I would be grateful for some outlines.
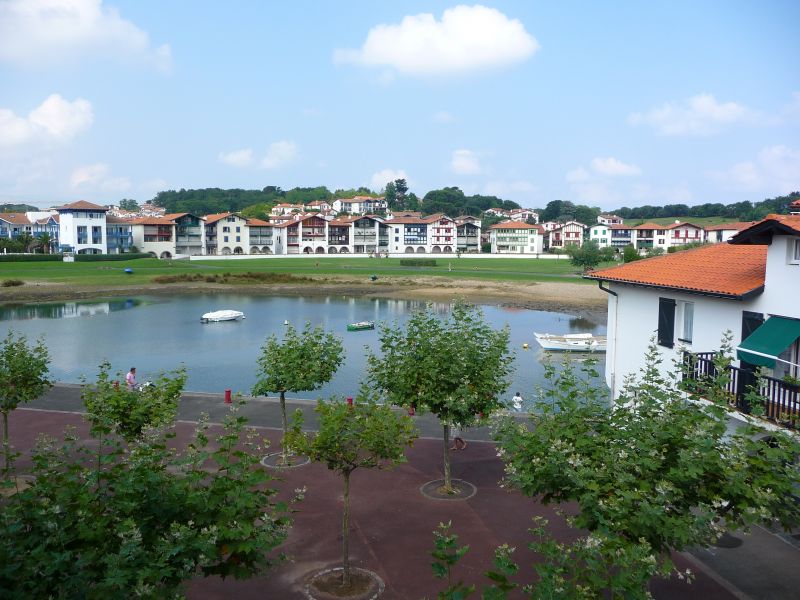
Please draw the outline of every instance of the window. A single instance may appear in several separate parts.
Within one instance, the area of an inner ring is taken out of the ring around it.
[[[674,336],[675,314],[676,303],[674,299],[663,298],[659,298],[657,341],[658,345],[669,348],[674,348]]]
[[[793,240],[793,246],[790,242],[790,249],[793,249],[790,259],[790,264],[800,265],[800,239]]]
[[[692,343],[694,312],[694,302],[681,302],[682,311],[683,331],[679,340],[683,342]]]
[[[240,236],[236,236],[236,241],[238,242],[242,241],[240,239]]]
[[[228,242],[228,236],[224,236],[223,239],[224,242]]]
[[[230,232],[230,228],[226,226],[223,226],[222,231],[223,229],[223,233],[225,233]]]
[[[236,232],[239,233],[240,231],[240,226],[236,226]]]

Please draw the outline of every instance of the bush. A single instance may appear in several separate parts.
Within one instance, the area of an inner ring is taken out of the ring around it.
[[[24,281],[16,279],[10,279],[2,281],[2,287],[13,287],[20,286],[24,285]]]
[[[437,262],[435,259],[421,258],[417,258],[413,259],[400,259],[400,266],[423,267],[433,267],[437,266]]]
[[[2,254],[0,257],[0,262],[38,262],[51,261],[56,262],[64,260],[61,254]]]
[[[75,254],[75,262],[88,262],[111,261],[124,261],[145,258],[152,258],[152,255],[148,253],[126,253],[122,254]]]

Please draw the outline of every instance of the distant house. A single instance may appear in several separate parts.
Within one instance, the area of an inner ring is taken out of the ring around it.
[[[476,217],[470,216],[462,216],[454,219],[457,231],[457,251],[464,253],[477,253],[481,252],[481,220]]]
[[[483,211],[485,215],[490,215],[508,219],[510,218],[510,212],[507,210],[499,208],[490,208]]]
[[[737,361],[736,382],[731,383],[731,393],[739,403],[743,401],[746,382],[755,382],[752,372],[756,365],[765,369],[769,379],[770,410],[793,410],[796,418],[800,409],[800,388],[781,381],[785,376],[800,377],[800,215],[771,215],[739,233],[730,242],[705,246],[683,252],[646,259],[592,272],[585,277],[598,281],[608,295],[608,347],[606,361],[606,380],[615,398],[619,395],[623,379],[641,368],[650,339],[654,334],[663,358],[661,367],[666,374],[674,360],[681,361],[685,350],[703,358],[718,349],[724,332],[732,332]]]
[[[169,259],[174,257],[176,252],[176,225],[173,221],[160,217],[151,216],[138,218],[127,222],[131,228],[133,243],[139,251],[152,254],[155,258]]]
[[[106,252],[106,208],[86,201],[80,201],[54,208],[58,215],[59,233],[59,244],[62,249],[82,254],[100,254]]]
[[[532,210],[527,208],[520,208],[518,209],[513,209],[508,212],[508,217],[514,221],[527,222],[531,219],[537,225],[539,221],[539,216],[538,212]]]
[[[302,205],[285,203],[279,203],[272,208],[270,214],[273,216],[280,216],[289,215],[295,213],[300,213],[304,211],[304,207]]]
[[[436,214],[423,217],[396,217],[385,222],[389,227],[390,247],[390,252],[407,254],[416,253],[455,253],[457,246],[457,229],[454,220],[444,214]]]
[[[795,215],[800,214],[800,199],[794,201],[789,204],[789,210],[790,214]]]
[[[544,238],[544,229],[539,225],[534,225],[523,222],[513,221],[506,221],[489,227],[491,248],[492,254],[539,254],[543,252]]]
[[[752,226],[755,222],[740,222],[726,223],[708,226],[705,227],[705,238],[708,243],[717,243],[726,242],[739,232]]]
[[[106,215],[106,253],[111,254],[116,254],[128,252],[134,244],[133,243],[132,225],[130,220],[110,215]]]
[[[274,254],[274,228],[272,223],[255,218],[251,218],[247,220],[249,243],[250,247],[249,254]]]
[[[207,215],[204,219],[206,251],[206,255],[220,255],[245,254],[245,248],[250,248],[247,219],[238,213],[225,212],[217,214]]]
[[[612,243],[611,241],[612,233],[611,225],[605,224],[599,224],[593,225],[589,228],[589,239],[597,243],[599,247],[603,248],[606,247],[611,247]]]
[[[560,224],[546,232],[545,241],[546,248],[562,249],[569,245],[583,246],[584,234],[588,226],[576,221],[570,221]]]
[[[377,212],[385,212],[388,206],[387,201],[382,197],[375,198],[367,196],[357,196],[347,199],[335,199],[332,204],[332,209],[338,213],[344,212],[351,214],[365,214]]]
[[[666,248],[675,247],[695,243],[703,243],[705,240],[705,233],[704,228],[687,222],[676,221],[676,222],[665,227],[668,233],[666,240]]]
[[[603,225],[620,225],[624,223],[624,220],[620,217],[616,215],[612,214],[601,213],[597,218],[597,223]]]

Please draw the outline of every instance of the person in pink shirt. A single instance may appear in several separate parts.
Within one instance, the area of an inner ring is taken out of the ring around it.
[[[136,367],[131,367],[130,371],[126,374],[126,378],[127,388],[130,390],[134,390],[136,386]]]

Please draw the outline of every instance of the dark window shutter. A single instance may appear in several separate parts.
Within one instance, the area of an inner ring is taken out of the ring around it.
[[[764,317],[763,313],[759,313],[748,311],[743,311],[742,316],[741,342],[745,341],[752,333],[762,325],[764,321]],[[744,371],[755,371],[755,366],[741,359],[740,366]],[[740,383],[744,382],[746,378],[740,378]]]
[[[676,300],[665,298],[659,298],[658,329],[658,334],[657,341],[658,345],[669,348],[673,348],[674,344],[674,332],[675,318]]]

